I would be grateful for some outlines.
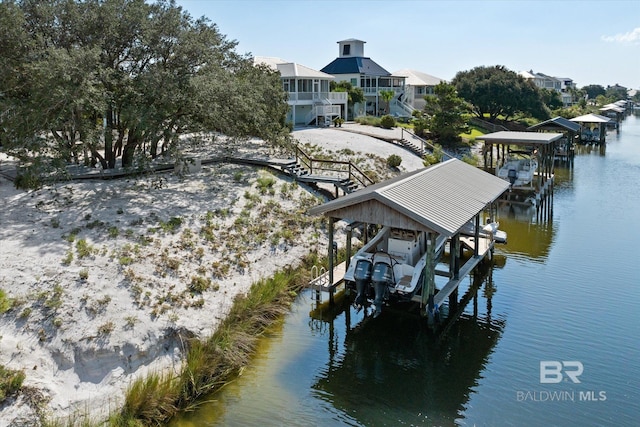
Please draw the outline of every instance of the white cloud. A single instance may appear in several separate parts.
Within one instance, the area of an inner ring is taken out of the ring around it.
[[[620,33],[613,36],[602,36],[602,40],[609,42],[628,43],[632,44],[636,44],[640,43],[640,27],[638,27],[629,32],[622,34]]]

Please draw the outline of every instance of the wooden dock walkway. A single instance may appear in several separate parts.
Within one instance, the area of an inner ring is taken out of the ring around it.
[[[322,270],[319,275],[311,280],[307,286],[313,290],[329,292],[333,292],[338,285],[344,281],[344,277],[346,270],[346,262],[342,262],[336,266],[333,270],[333,280],[331,283],[329,275],[330,272]]]

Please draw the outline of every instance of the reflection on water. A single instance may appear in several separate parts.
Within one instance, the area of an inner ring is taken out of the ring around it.
[[[503,321],[466,313],[452,324],[446,335],[439,338],[430,333],[421,319],[396,313],[385,313],[390,315],[382,316],[348,333],[341,345],[344,350],[332,358],[320,374],[313,386],[319,398],[328,400],[335,409],[350,415],[359,425],[406,425],[426,424],[451,425],[468,402],[470,391],[476,386],[488,357],[497,341],[504,325]]]
[[[306,291],[297,299],[291,316],[270,331],[269,338],[264,340],[255,361],[242,377],[224,390],[210,397],[211,401],[195,413],[187,414],[174,422],[173,426],[218,425],[328,425],[408,425],[437,423],[441,425],[453,425],[463,410],[504,327],[504,319],[491,317],[491,296],[497,291],[489,270],[484,270],[463,284],[459,301],[451,307],[444,307],[443,313],[450,313],[436,333],[430,329],[417,311],[406,307],[385,309],[382,315],[375,319],[356,312],[344,294],[336,299],[336,306],[313,308],[311,292]],[[265,413],[269,413],[269,422],[260,419]]]

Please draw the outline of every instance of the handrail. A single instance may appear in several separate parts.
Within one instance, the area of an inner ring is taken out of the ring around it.
[[[349,180],[356,181],[364,187],[376,183],[354,164],[350,161],[343,161],[327,159],[315,159],[311,157],[298,146],[296,146],[296,161],[300,163],[309,170],[311,175],[315,171],[322,171],[343,173],[346,172]],[[346,165],[348,168],[333,168],[332,165]],[[328,167],[323,167],[322,164],[328,164]]]
[[[424,139],[420,137],[414,133],[408,130],[403,128],[402,130],[403,134],[405,132],[420,140],[422,144],[422,153],[426,152],[425,151],[424,146],[425,145],[429,146],[432,152],[435,150],[435,146]],[[447,152],[443,149],[442,151],[444,156],[445,155],[450,158],[454,158],[455,156]]]
[[[496,132],[496,130],[506,131],[510,130],[507,128],[499,124],[492,123],[488,121],[481,119],[477,117],[471,117],[469,121],[473,124],[477,124],[476,125],[492,131],[492,132]]]

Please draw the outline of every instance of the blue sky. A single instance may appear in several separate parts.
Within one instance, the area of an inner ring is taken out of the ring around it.
[[[619,84],[629,88],[640,89],[640,1],[553,1],[549,0],[527,1],[377,1],[235,0],[176,0],[194,19],[204,16],[217,25],[223,35],[238,42],[237,51],[258,56],[274,56],[319,70],[338,56],[338,41],[353,38],[365,41],[365,54],[391,73],[408,67],[450,81],[458,71],[466,71],[478,66],[502,65],[513,71],[531,70],[558,77],[570,77],[580,88],[593,83],[605,86]]]

